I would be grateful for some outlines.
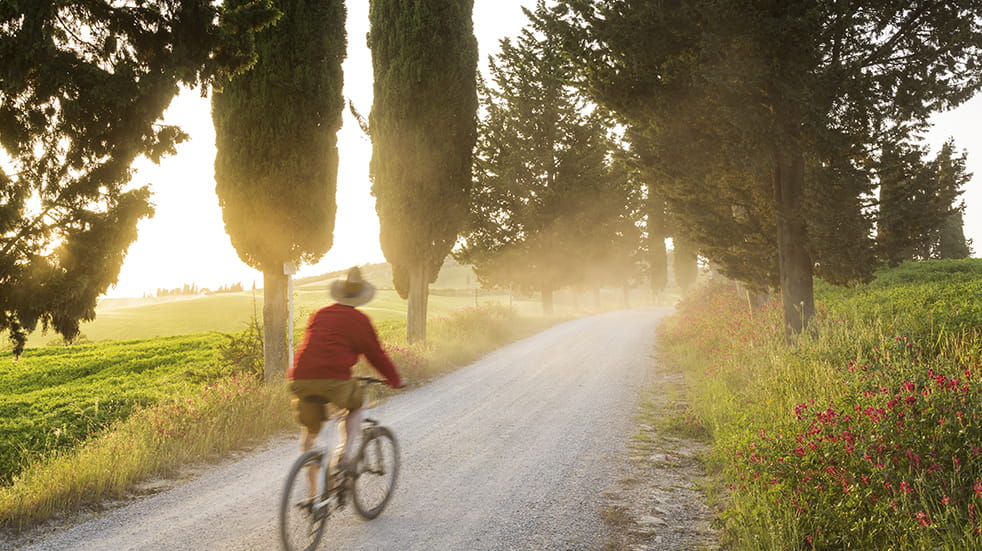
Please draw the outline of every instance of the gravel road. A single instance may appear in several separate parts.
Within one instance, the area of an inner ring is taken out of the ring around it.
[[[639,309],[611,312],[565,323],[499,350],[450,375],[389,400],[374,412],[394,431],[401,444],[402,472],[393,500],[379,518],[365,522],[349,510],[331,519],[320,549],[371,550],[590,550],[601,548],[606,537],[601,493],[614,482],[614,457],[633,433],[633,412],[652,359],[655,328],[668,309]],[[297,453],[295,441],[283,439],[268,448],[207,470],[193,479],[47,536],[22,548],[34,550],[74,549],[265,550],[279,549],[276,521],[278,500],[283,480]]]

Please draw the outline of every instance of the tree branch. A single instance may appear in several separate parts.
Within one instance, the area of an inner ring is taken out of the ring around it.
[[[906,21],[901,24],[896,32],[885,42],[878,48],[867,56],[858,64],[857,68],[859,69],[883,63],[882,57],[890,54],[895,44],[903,38],[907,37],[910,33],[916,31],[920,18],[932,8],[938,6],[937,2],[928,2],[923,3],[918,9],[912,11]]]

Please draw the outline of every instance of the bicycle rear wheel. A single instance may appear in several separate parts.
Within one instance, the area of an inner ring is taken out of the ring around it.
[[[353,475],[350,481],[353,504],[359,515],[366,519],[376,518],[383,510],[391,497],[399,471],[399,456],[398,445],[394,436],[386,427],[375,426],[366,430],[357,458]]]
[[[308,489],[308,469],[312,468],[318,471],[318,484],[324,484],[321,470],[323,454],[320,450],[311,450],[300,456],[293,465],[286,480],[280,507],[280,532],[283,548],[289,551],[311,551],[316,548],[323,534],[328,511],[326,507],[317,506],[322,497],[321,488],[314,488],[315,498],[311,498]]]

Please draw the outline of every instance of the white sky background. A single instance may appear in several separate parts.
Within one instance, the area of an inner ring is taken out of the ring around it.
[[[109,297],[131,297],[192,283],[209,288],[241,282],[247,287],[262,284],[262,274],[240,261],[225,232],[215,188],[213,170],[215,137],[210,115],[210,101],[194,89],[178,95],[165,114],[165,123],[179,125],[192,139],[178,147],[178,154],[164,159],[159,166],[144,160],[138,161],[133,185],[151,185],[156,216],[139,224],[139,237],[130,248],[115,287],[106,292]],[[339,167],[334,245],[317,265],[301,267],[298,277],[309,276],[367,263],[385,262],[378,240],[379,226],[367,173],[372,146],[346,109],[343,126],[339,133]],[[957,150],[968,150],[968,170],[977,175],[963,196],[968,208],[965,215],[965,236],[974,240],[975,257],[982,254],[982,95],[954,111],[938,115],[928,141],[935,152],[948,137],[954,137]],[[348,52],[344,67],[344,93],[367,118],[372,102],[372,65],[365,38],[368,28],[368,1],[348,1]],[[520,6],[534,6],[534,0],[476,0],[474,8],[475,33],[478,39],[481,71],[485,73],[488,55],[497,53],[500,38],[517,35],[526,22]]]

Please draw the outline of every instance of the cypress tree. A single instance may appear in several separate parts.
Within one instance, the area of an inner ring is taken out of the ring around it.
[[[336,133],[340,127],[343,106],[341,65],[346,51],[344,0],[278,0],[277,6],[284,13],[277,26],[255,36],[260,59],[250,71],[231,80],[212,99],[216,135],[215,177],[226,230],[241,260],[264,273],[264,340],[265,374],[268,381],[282,376],[287,366],[287,277],[284,272],[285,263],[314,263],[332,246],[338,158]]]
[[[371,174],[380,224],[380,244],[387,260],[392,265],[395,288],[403,298],[408,298],[407,335],[409,342],[425,340],[428,285],[434,281],[466,220],[471,173],[472,150],[476,139],[476,106],[477,44],[472,24],[473,0],[371,0],[369,9],[370,23],[369,46],[372,52],[374,76],[374,96],[369,125],[373,148]]]
[[[934,257],[940,259],[959,259],[968,258],[972,253],[971,246],[971,241],[965,238],[963,226],[963,214],[965,207],[963,202],[952,215],[949,216],[940,228],[937,246]]]
[[[972,174],[967,172],[967,153],[955,154],[953,140],[949,139],[943,146],[932,164],[936,179],[935,193],[941,203],[948,207],[948,213],[932,233],[930,257],[940,259],[954,259],[967,258],[972,254],[969,240],[965,239],[963,227],[963,215],[965,208],[964,202],[956,202],[972,178]]]
[[[885,145],[879,166],[880,196],[876,242],[880,259],[893,266],[908,260],[919,260],[941,257],[940,247],[943,235],[947,248],[952,246],[955,226],[960,226],[960,207],[955,203],[972,175],[966,172],[966,156],[955,154],[953,142],[947,141],[933,160],[926,160],[923,148],[907,143]],[[948,249],[945,254],[960,254],[953,249]]]

